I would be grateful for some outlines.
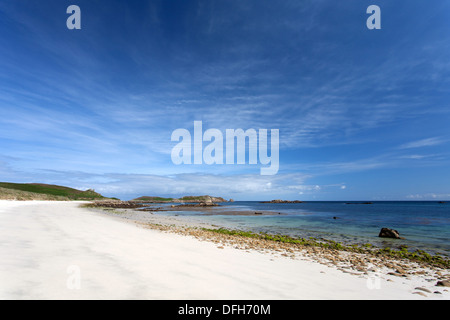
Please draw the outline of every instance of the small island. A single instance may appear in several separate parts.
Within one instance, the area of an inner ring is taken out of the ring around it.
[[[206,195],[200,196],[184,196],[180,198],[168,198],[149,196],[143,196],[129,201],[144,203],[213,203],[228,202],[227,200],[221,197],[217,197]],[[229,201],[232,202],[232,200]]]
[[[289,201],[291,200],[283,200],[278,199],[274,200],[268,201],[263,201],[259,203],[303,203],[303,201],[297,200]]]

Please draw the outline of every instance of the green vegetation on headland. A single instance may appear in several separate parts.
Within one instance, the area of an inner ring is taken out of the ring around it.
[[[205,197],[203,196],[183,196],[185,197],[181,197],[180,200],[189,201],[200,201]]]
[[[134,199],[132,200],[134,201],[145,202],[149,201],[147,202],[169,202],[173,200],[173,198],[156,197],[150,196],[144,196]]]
[[[0,182],[0,199],[9,200],[57,200],[61,201],[78,200],[94,200],[109,199],[91,189],[84,191],[62,186],[45,184],[31,183],[12,183]]]
[[[215,229],[202,228],[202,230],[226,235],[243,237],[291,244],[300,246],[313,247],[318,247],[328,249],[367,254],[383,257],[383,256],[387,257],[405,259],[413,261],[425,263],[433,266],[445,268],[450,268],[450,260],[438,254],[432,255],[422,250],[415,250],[413,253],[408,250],[407,246],[403,246],[399,249],[385,248],[377,248],[369,243],[362,245],[347,245],[331,240],[311,238],[307,239],[301,238],[294,238],[290,236],[261,233],[256,233],[248,231],[232,230],[223,228]]]

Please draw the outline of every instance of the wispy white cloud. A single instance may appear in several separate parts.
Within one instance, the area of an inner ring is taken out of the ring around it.
[[[421,148],[422,147],[434,146],[446,143],[449,140],[446,140],[441,137],[431,137],[433,138],[428,138],[414,141],[407,143],[403,144],[398,148],[402,149]]]
[[[427,193],[423,194],[410,194],[406,196],[406,199],[411,200],[446,200],[450,199],[450,193]]]
[[[4,28],[0,34],[5,43],[0,52],[0,137],[3,154],[18,158],[11,167],[23,169],[15,178],[68,181],[83,188],[95,183],[98,187],[123,194],[199,191],[209,188],[233,194],[238,190],[255,197],[258,193],[323,192],[329,188],[346,187],[330,181],[317,185],[310,177],[360,173],[408,164],[412,166],[442,164],[447,155],[427,155],[410,149],[443,145],[449,141],[444,128],[434,128],[435,122],[449,116],[448,91],[450,65],[447,58],[450,48],[448,36],[414,38],[410,33],[396,34],[394,42],[387,34],[379,44],[368,50],[369,34],[363,34],[362,42],[356,42],[361,35],[346,18],[336,29],[336,19],[355,12],[347,6],[323,1],[299,1],[288,1],[281,4],[232,1],[226,4],[200,2],[187,4],[196,7],[177,21],[171,21],[161,10],[170,10],[164,2],[153,2],[147,5],[139,4],[143,19],[137,19],[136,8],[124,2],[101,8],[101,3],[91,3],[92,9],[84,11],[90,27],[69,36],[59,15],[54,15],[49,2],[22,6],[13,1],[2,1],[0,8],[13,28]],[[194,120],[202,120],[205,128],[232,129],[279,129],[282,157],[279,177],[253,176],[254,167],[173,167],[169,155],[174,144],[170,140],[171,132],[178,128],[192,129]],[[430,138],[408,142],[397,141],[418,122],[424,123],[423,130]],[[368,154],[358,148],[368,141],[374,146]],[[301,164],[303,151],[314,160]],[[408,24],[399,21],[396,31]],[[65,172],[60,176],[48,168]],[[7,174],[8,168],[3,165],[2,174]],[[430,27],[423,31],[435,35]],[[290,172],[304,172],[292,176]]]
[[[438,154],[413,154],[411,155],[403,155],[398,158],[405,159],[419,160],[426,159],[434,158],[442,156]]]
[[[226,175],[198,173],[184,173],[164,175],[158,174],[140,174],[108,173],[102,174],[78,171],[42,170],[30,172],[15,170],[0,161],[0,172],[8,170],[9,174],[3,178],[15,182],[22,182],[27,183],[38,182],[63,185],[83,190],[92,188],[103,194],[128,199],[144,195],[175,196],[208,194],[243,200],[254,200],[270,198],[276,196],[292,198],[298,194],[298,190],[309,190],[309,186],[301,187],[308,177],[303,174],[284,174],[272,176],[262,176],[258,174],[248,174]],[[310,190],[319,191],[319,185]]]

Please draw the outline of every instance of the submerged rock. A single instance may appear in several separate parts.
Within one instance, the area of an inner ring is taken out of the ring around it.
[[[399,232],[396,230],[387,228],[383,228],[380,230],[379,237],[389,238],[400,239],[405,239],[401,237],[400,238]]]

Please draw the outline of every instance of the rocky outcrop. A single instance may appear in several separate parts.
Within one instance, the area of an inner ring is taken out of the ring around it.
[[[388,238],[401,239],[405,239],[401,237],[400,238],[399,232],[396,230],[388,228],[383,228],[380,230],[379,237]]]
[[[176,205],[172,205],[173,208],[186,207],[205,207],[218,206],[218,204],[211,201],[207,201],[209,202],[202,202],[196,203],[184,204]]]
[[[102,201],[95,201],[89,204],[88,207],[97,207],[116,208],[139,208],[144,207],[144,205],[131,201],[110,200],[104,200]]]
[[[275,199],[277,200],[265,201],[260,202],[263,203],[303,203],[303,201],[296,200],[292,201],[286,200]]]
[[[206,195],[202,195],[204,196],[186,196],[178,199],[174,199],[173,203],[174,202],[178,202],[193,203],[193,202],[200,203],[205,202],[203,203],[207,203],[214,202],[212,203],[221,202],[226,202],[228,201],[221,197],[217,197]]]
[[[204,196],[186,196],[179,198],[168,198],[144,196],[132,200],[130,201],[145,203],[200,203],[204,202],[207,203],[212,202],[217,203],[222,202],[226,202],[228,201],[221,197],[217,197],[206,195],[202,195]]]

